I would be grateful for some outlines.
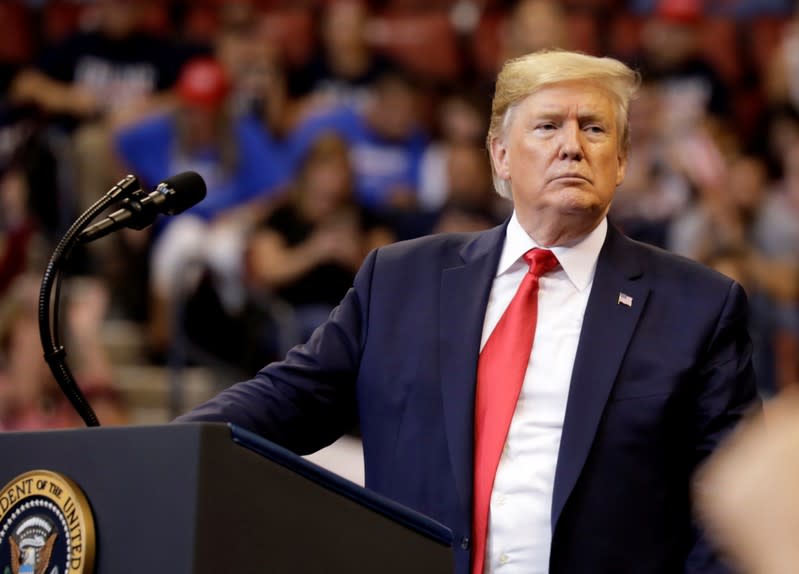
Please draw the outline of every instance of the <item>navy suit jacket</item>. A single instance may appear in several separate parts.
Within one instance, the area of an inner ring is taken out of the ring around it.
[[[575,359],[557,465],[551,514],[553,532],[550,573],[625,574],[726,571],[693,522],[689,491],[692,472],[756,399],[744,292],[737,283],[686,259],[634,242],[610,226],[600,254]],[[299,453],[309,453],[329,444],[359,421],[363,435],[366,486],[451,526],[455,536],[456,573],[469,572],[473,453],[473,413],[477,362],[485,309],[503,245],[505,225],[482,233],[433,236],[383,247],[368,256],[347,296],[307,343],[290,351],[284,361],[268,365],[250,381],[237,384],[178,420],[233,421]],[[632,305],[619,304],[620,292],[632,297]]]

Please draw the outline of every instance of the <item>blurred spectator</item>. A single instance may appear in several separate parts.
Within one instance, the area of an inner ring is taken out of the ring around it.
[[[703,11],[709,15],[744,18],[749,18],[764,15],[781,15],[789,13],[791,9],[792,0],[716,0],[673,2],[674,4],[693,5],[701,4]],[[660,0],[631,0],[629,3],[630,9],[637,13],[650,13],[656,10],[664,2]]]
[[[15,117],[0,130],[4,137],[0,154],[0,297],[17,277],[42,262],[44,243],[41,239],[52,239],[54,233],[60,230],[56,208],[58,199],[54,192],[55,182],[49,150],[40,142],[27,117]]]
[[[269,44],[261,43],[257,58],[252,61],[252,65],[240,71],[238,84],[234,84],[234,96],[238,97],[241,103],[246,96],[246,106],[240,108],[240,114],[251,116],[251,121],[247,122],[248,129],[252,129],[254,138],[258,140],[261,155],[267,169],[274,172],[276,182],[280,185],[289,184],[296,174],[298,159],[297,151],[303,143],[302,127],[315,108],[312,102],[292,98],[288,89],[286,73],[278,54]]]
[[[90,32],[79,31],[62,44],[48,48],[38,65],[24,70],[15,82],[14,93],[17,98],[34,102],[49,112],[68,115],[76,119],[91,119],[116,110],[124,110],[129,113],[131,107],[144,105],[152,95],[169,88],[175,80],[180,62],[175,60],[175,50],[162,38],[143,32],[144,0],[97,0],[91,8],[94,27]]]
[[[20,69],[16,65],[0,63],[0,173],[0,177],[17,182],[24,188],[20,197],[19,209],[24,209],[27,222],[52,240],[65,229],[65,205],[54,152],[45,135],[41,124],[27,106],[21,105],[10,96],[9,91]],[[4,225],[7,231],[11,217],[5,217]],[[21,217],[19,212],[12,210],[18,223]]]
[[[797,262],[797,254],[799,254],[799,137],[783,151],[783,178],[771,192],[763,198],[762,206],[754,223],[753,239],[762,251],[769,257],[787,262]]]
[[[765,164],[759,159],[751,156],[740,156],[731,163],[725,185],[720,188],[705,188],[698,203],[675,220],[671,232],[671,249],[715,267],[736,279],[747,289],[752,304],[751,333],[756,342],[755,361],[761,393],[765,396],[772,396],[782,384],[786,369],[795,369],[778,356],[780,343],[776,337],[784,331],[787,337],[791,331],[799,285],[799,275],[794,251],[789,259],[784,252],[780,257],[768,246],[767,237],[759,237],[764,233],[780,234],[780,225],[776,221],[765,222],[775,216],[773,208],[768,208]],[[788,344],[795,339],[795,333],[787,338]],[[780,212],[777,218],[785,219]]]
[[[262,106],[268,101],[277,99],[279,108],[287,98],[284,83],[282,71],[277,69],[279,49],[271,38],[263,36],[259,23],[260,15],[253,3],[246,1],[221,4],[219,8],[220,26],[214,41],[214,56],[229,78],[231,91],[230,104],[233,116],[260,111]]]
[[[799,395],[796,388],[790,388],[776,399],[765,403],[763,411],[739,426],[723,447],[717,450],[697,475],[693,489],[701,518],[709,536],[739,572],[751,574],[781,574],[795,571],[799,558],[799,491],[796,487],[799,476]]]
[[[426,211],[433,211],[441,208],[447,198],[449,183],[447,159],[450,147],[456,145],[482,145],[487,127],[487,121],[484,111],[489,104],[478,101],[477,97],[467,95],[466,89],[449,94],[439,104],[437,109],[438,137],[428,147],[422,160],[419,196],[419,207]]]
[[[799,259],[797,255],[799,251],[799,140],[784,151],[783,179],[766,197],[755,221],[752,241],[767,258],[768,264],[763,266],[762,275],[767,277],[778,304],[778,322],[776,327],[777,375],[777,388],[784,388],[799,381]]]
[[[9,63],[0,62],[0,167],[5,168],[10,162],[20,144],[24,138],[25,127],[21,121],[24,117],[22,111],[8,97],[9,89],[18,71],[17,66]]]
[[[509,215],[512,208],[511,203],[502,198],[494,191],[490,164],[485,148],[475,144],[461,143],[450,146],[447,156],[448,179],[449,187],[446,201],[440,210],[433,232],[468,232],[485,230],[500,224]]]
[[[618,190],[610,211],[611,219],[623,228],[630,237],[666,248],[668,229],[672,218],[686,207],[691,197],[691,183],[676,165],[670,148],[682,145],[678,137],[673,138],[665,121],[664,102],[657,87],[650,83],[644,83],[639,91],[638,98],[631,103],[630,120],[633,127],[631,153],[624,179]]]
[[[499,196],[494,190],[489,159],[484,145],[470,140],[456,138],[449,142],[440,144],[438,150],[441,154],[435,159],[440,160],[444,173],[441,181],[446,186],[437,203],[428,202],[423,210],[404,213],[393,213],[391,223],[399,239],[409,239],[432,233],[449,232],[466,232],[484,230],[498,225],[511,214],[512,204]]]
[[[387,228],[354,201],[353,176],[347,145],[335,136],[322,136],[310,147],[303,160],[297,180],[286,203],[279,207],[265,219],[251,240],[248,260],[252,285],[273,293],[294,307],[300,340],[304,340],[327,316],[348,290],[365,256],[370,250],[390,242],[393,238]]]
[[[66,149],[61,161],[75,161],[75,201],[79,210],[83,211],[111,186],[117,174],[109,152],[112,148],[106,121],[125,121],[139,116],[165,100],[154,96],[166,93],[173,84],[180,65],[180,52],[163,39],[143,31],[145,0],[99,0],[88,9],[95,28],[89,31],[79,31],[60,44],[48,48],[36,66],[24,69],[17,77],[12,88],[12,94],[16,101],[32,103],[63,120],[62,127],[81,126],[74,136],[73,144]]]
[[[35,233],[35,225],[28,213],[27,204],[27,187],[25,179],[20,170],[13,168],[4,172],[0,178],[0,296],[2,296],[15,279],[29,267],[29,259],[33,252],[33,245]]]
[[[298,128],[317,105],[313,102],[292,97],[280,47],[274,38],[266,34],[259,24],[259,13],[251,2],[226,3],[220,7],[222,23],[215,42],[216,61],[221,65],[228,80],[230,93],[225,104],[228,122],[238,122],[247,135],[245,144],[257,149],[261,162],[260,168],[272,189],[288,185],[295,175],[297,162],[295,151],[298,146]]]
[[[708,254],[724,249],[738,249],[746,246],[765,191],[766,171],[762,161],[754,157],[740,157],[731,163],[723,185],[700,187],[699,202],[675,219],[672,226],[669,246],[671,250],[698,260],[704,259]]]
[[[345,105],[358,108],[364,105],[369,95],[370,87],[377,78],[394,67],[393,63],[383,55],[374,51],[368,40],[368,30],[370,13],[368,3],[362,0],[333,0],[322,4],[319,27],[321,45],[305,68],[290,74],[292,91],[299,95],[309,94],[329,105]]]
[[[311,117],[299,128],[297,156],[302,155],[320,134],[332,131],[344,139],[350,147],[354,170],[356,197],[360,204],[370,209],[384,212],[396,210],[405,211],[415,209],[418,203],[421,163],[427,144],[427,137],[420,124],[420,95],[415,83],[409,76],[397,70],[380,75],[373,87],[373,95],[361,110],[344,106],[321,112]]]
[[[20,428],[40,428],[74,426],[78,421],[68,407],[55,408],[59,391],[43,359],[38,329],[37,284],[31,276],[17,281],[3,300],[0,340],[0,352],[3,358],[0,374],[0,388],[2,392],[2,426],[8,430]]]
[[[81,420],[57,385],[42,356],[38,325],[39,276],[26,275],[20,276],[8,293],[0,302],[0,429],[17,430],[82,426]],[[102,286],[92,280],[73,280],[66,290],[65,304],[67,346],[74,355],[70,360],[77,381],[102,423],[107,425],[126,424],[127,416],[119,395],[112,385],[112,372],[101,342],[100,327],[107,305],[107,293]]]
[[[766,263],[753,251],[742,246],[721,248],[715,252],[707,254],[700,262],[739,282],[745,289],[750,303],[749,331],[753,344],[753,362],[759,394],[764,399],[774,396],[779,391],[779,381],[777,347],[777,337],[780,321],[780,310],[779,303],[775,298],[768,280]]]
[[[507,28],[502,36],[503,40],[502,53],[499,64],[509,58],[515,58],[538,50],[558,48],[566,49],[570,48],[568,36],[566,32],[566,15],[562,4],[554,0],[519,0],[510,10],[506,23]]]
[[[180,76],[177,87],[178,105],[173,112],[148,118],[121,131],[117,136],[118,149],[123,163],[139,176],[148,189],[173,174],[189,170],[198,172],[206,182],[208,196],[203,202],[171,222],[164,222],[152,248],[152,274],[151,343],[156,350],[165,351],[170,337],[169,320],[176,295],[184,288],[185,274],[191,264],[206,264],[212,259],[222,265],[226,276],[239,277],[240,271],[236,264],[240,241],[247,224],[257,218],[257,211],[248,207],[262,198],[262,194],[275,190],[286,178],[285,168],[264,149],[263,133],[259,122],[251,114],[232,118],[227,106],[230,86],[226,73],[218,63],[210,59],[196,59],[187,64]],[[228,296],[239,301],[242,295],[233,292]]]
[[[767,163],[771,177],[779,179],[783,176],[784,153],[795,145],[799,145],[799,110],[790,104],[785,102],[772,104],[764,110],[759,119],[759,132],[752,143],[752,149],[756,150],[758,154],[762,155]]]
[[[767,80],[765,84],[765,94],[773,104],[787,103],[799,109],[799,6],[797,6],[795,16],[785,27],[780,41],[767,70]]]
[[[316,140],[302,160],[299,173],[287,196],[257,226],[250,236],[246,250],[242,252],[247,272],[247,300],[235,308],[225,304],[224,287],[213,269],[207,268],[188,297],[181,324],[192,355],[207,364],[228,370],[232,368],[245,372],[263,365],[264,361],[282,355],[292,346],[305,340],[312,330],[322,322],[352,284],[355,273],[368,251],[394,240],[387,228],[354,201],[352,171],[347,145],[335,135],[325,135]]]
[[[641,70],[645,78],[657,85],[664,100],[664,111],[670,116],[665,120],[676,130],[681,130],[703,120],[708,116],[727,120],[731,111],[731,94],[718,72],[703,56],[700,47],[702,13],[699,7],[684,10],[681,3],[665,2],[656,17],[649,20],[642,34],[642,55]]]
[[[712,254],[728,250],[740,250],[750,254],[751,263],[749,272],[774,301],[793,303],[798,294],[797,275],[798,224],[796,216],[799,203],[793,196],[799,194],[793,193],[799,171],[791,166],[791,157],[787,156],[786,177],[780,190],[768,191],[765,164],[759,157],[743,155],[730,162],[724,187],[704,189],[697,204],[675,219],[671,231],[670,249],[699,260],[704,260]]]
[[[240,204],[266,190],[273,188],[286,177],[275,162],[263,161],[259,125],[250,115],[233,118],[227,106],[230,86],[226,71],[213,59],[194,59],[185,66],[177,83],[178,106],[167,113],[149,117],[118,132],[116,139],[119,153],[124,164],[138,175],[146,187],[153,187],[170,175],[191,169],[202,175],[208,188],[208,197],[198,209],[204,214],[213,215],[222,210]]]

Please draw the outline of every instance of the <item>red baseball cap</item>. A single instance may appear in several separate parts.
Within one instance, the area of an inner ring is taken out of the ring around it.
[[[177,90],[182,102],[189,105],[211,108],[220,106],[227,96],[230,86],[225,70],[216,60],[209,58],[198,58],[190,61],[183,67],[177,83]]]
[[[677,23],[692,24],[701,21],[703,13],[702,4],[700,0],[659,0],[655,11],[657,16],[664,20]]]

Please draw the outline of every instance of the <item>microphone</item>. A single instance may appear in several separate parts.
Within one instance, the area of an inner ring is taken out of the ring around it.
[[[176,215],[200,202],[206,196],[206,186],[202,177],[192,170],[169,177],[159,184],[154,191],[147,195],[141,190],[122,202],[122,208],[112,213],[102,220],[90,226],[80,233],[78,240],[83,243],[91,242],[124,227],[141,230],[152,224],[159,214]]]

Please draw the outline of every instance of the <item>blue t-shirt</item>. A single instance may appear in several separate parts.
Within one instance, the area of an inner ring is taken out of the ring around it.
[[[151,189],[169,176],[188,170],[197,171],[205,180],[208,192],[206,198],[199,204],[190,210],[192,214],[208,218],[260,196],[265,196],[279,189],[291,176],[288,148],[273,139],[253,117],[245,116],[236,119],[234,124],[235,156],[236,160],[232,170],[225,170],[219,148],[212,147],[200,150],[188,155],[180,153],[177,147],[177,131],[174,117],[170,115],[159,115],[145,120],[118,133],[116,137],[116,147],[125,164],[137,175],[146,189]]]
[[[310,147],[322,134],[332,132],[338,135],[350,145],[357,199],[365,207],[378,210],[386,208],[391,194],[398,186],[417,191],[419,187],[421,160],[427,145],[427,139],[420,130],[415,130],[402,141],[387,140],[370,127],[362,114],[350,107],[339,107],[309,118],[297,129],[292,142],[294,153],[293,163],[297,164]]]

